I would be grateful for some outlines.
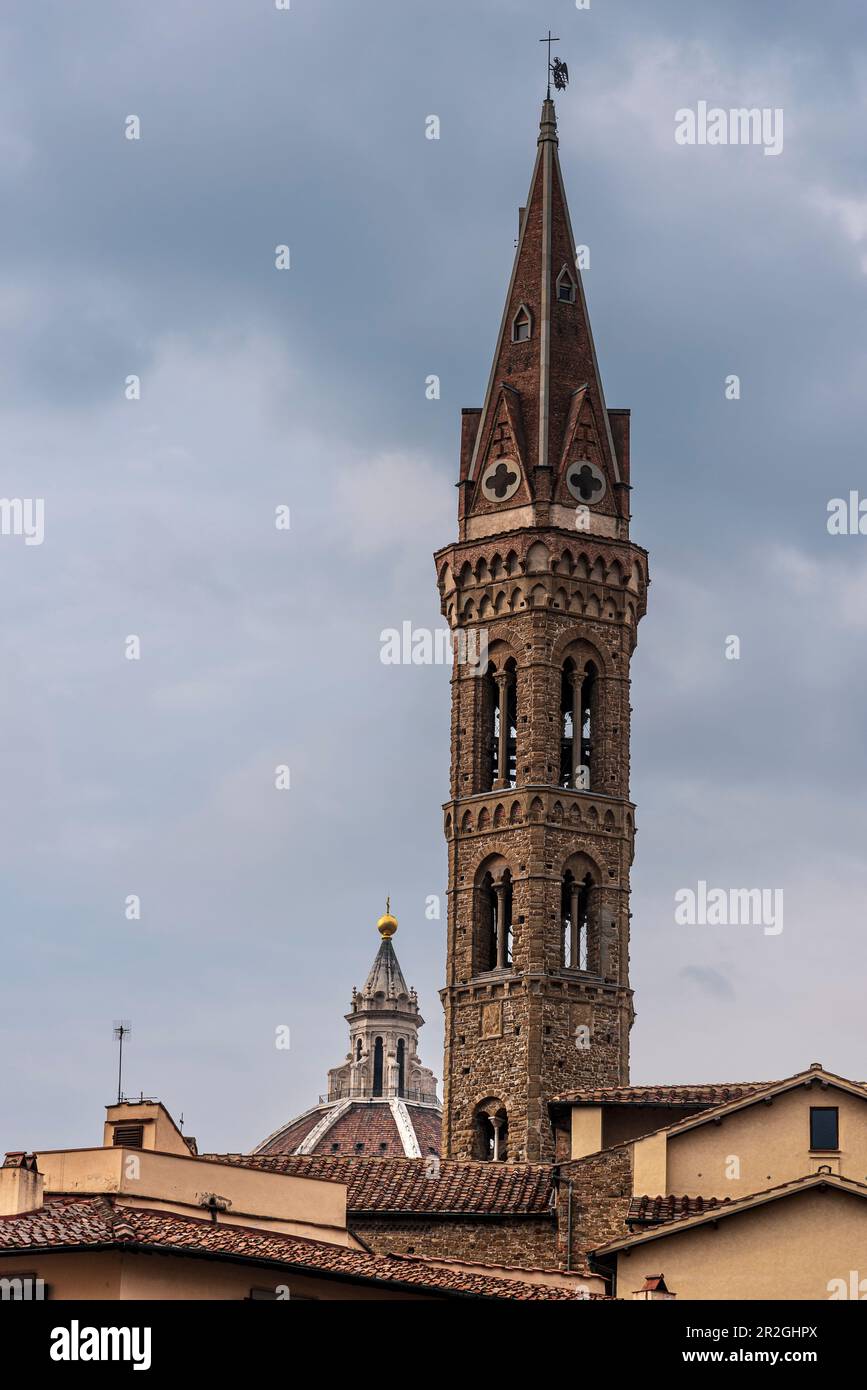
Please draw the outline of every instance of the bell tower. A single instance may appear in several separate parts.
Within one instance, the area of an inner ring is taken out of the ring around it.
[[[547,1101],[568,1088],[627,1083],[633,1006],[629,980],[629,876],[634,847],[634,809],[629,798],[629,667],[648,586],[647,554],[629,539],[629,412],[605,404],[561,174],[554,103],[543,102],[537,153],[484,406],[462,412],[458,540],[435,555],[442,608],[454,635],[450,799],[443,808],[449,872],[443,1154],[453,1157],[532,1161],[553,1156]]]

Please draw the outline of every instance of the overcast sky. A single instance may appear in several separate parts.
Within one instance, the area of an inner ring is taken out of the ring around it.
[[[585,283],[609,406],[632,407],[633,537],[651,551],[651,597],[633,667],[633,791],[639,825],[632,897],[633,1081],[774,1079],[815,1062],[867,1078],[864,753],[867,536],[827,534],[827,501],[867,487],[864,453],[867,259],[867,25],[857,0],[756,5],[753,0],[595,0],[582,12],[569,0],[295,0],[283,11],[270,0],[90,0],[86,3],[5,6],[0,22],[0,418],[3,496],[45,499],[44,544],[0,535],[0,865],[3,907],[0,1149],[96,1144],[116,1083],[112,1020],[132,1019],[124,1088],[160,1097],[207,1149],[245,1149],[315,1101],[348,1048],[344,1014],[373,957],[386,893],[401,923],[394,945],[426,1015],[420,1055],[441,1076],[446,864],[440,805],[448,793],[449,670],[380,664],[383,628],[440,625],[431,552],[454,537],[460,407],[481,405],[535,150],[548,23],[573,80],[558,104],[560,151],[576,238],[592,250]],[[784,890],[784,931],[675,924],[674,893],[698,884]],[[677,145],[674,112],[698,105],[783,109],[784,149]],[[426,920],[425,899],[439,893],[444,919]],[[441,400],[425,399],[427,375],[441,376]],[[291,790],[274,788],[277,765],[290,766]],[[290,246],[291,269],[274,268],[278,244]],[[141,400],[125,399],[125,379],[140,376]],[[727,375],[740,376],[741,399],[725,399]],[[291,507],[291,530],[274,527],[279,504]],[[291,1027],[291,1050],[274,1048],[278,1026]],[[740,661],[725,660],[727,636],[740,637]],[[441,118],[440,141],[424,139],[430,114]],[[140,922],[124,915],[130,894],[141,897]],[[141,660],[125,659],[128,636],[140,637]],[[141,139],[124,138],[129,115],[139,116]]]

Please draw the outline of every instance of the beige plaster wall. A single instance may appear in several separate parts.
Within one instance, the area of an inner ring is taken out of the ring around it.
[[[122,1204],[158,1207],[202,1217],[201,1200],[210,1193],[231,1201],[224,1218],[231,1224],[251,1225],[353,1246],[358,1244],[346,1229],[346,1188],[343,1184],[197,1160],[193,1157],[115,1148],[38,1152],[38,1170],[45,1175],[45,1193],[116,1193]]]
[[[14,1276],[19,1271],[44,1278],[51,1300],[113,1301],[120,1300],[244,1300],[253,1288],[274,1290],[278,1285],[288,1286],[290,1296],[327,1300],[418,1299],[421,1295],[354,1284],[307,1275],[282,1272],[269,1266],[244,1265],[155,1254],[94,1251],[0,1257],[0,1275]]]
[[[851,1270],[859,1270],[862,1277],[867,1277],[867,1200],[828,1188],[812,1189],[724,1219],[685,1231],[675,1231],[619,1254],[617,1261],[617,1298],[630,1299],[634,1290],[639,1289],[648,1273],[663,1273],[667,1286],[679,1300],[738,1299],[828,1300],[828,1282],[843,1277],[848,1283]]]
[[[863,1182],[867,1181],[867,1101],[843,1091],[799,1086],[776,1097],[770,1105],[759,1102],[726,1116],[720,1124],[709,1123],[669,1138],[666,1159],[666,1186],[638,1187],[637,1174],[635,1191],[652,1195],[659,1193],[728,1197],[745,1196],[817,1171],[820,1164],[829,1164],[835,1173]],[[836,1155],[809,1150],[809,1113],[811,1106],[838,1106],[840,1149]]]

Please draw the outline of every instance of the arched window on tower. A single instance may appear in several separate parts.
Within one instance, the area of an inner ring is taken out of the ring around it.
[[[361,1062],[363,1054],[363,1045],[361,1037],[358,1037],[356,1044],[356,1061]]]
[[[576,879],[571,870],[567,870],[563,878],[561,908],[561,963],[564,968],[585,971],[589,970],[589,945],[591,904],[594,886],[591,873],[587,872],[583,879]]]
[[[397,1047],[398,1085],[398,1096],[402,1098],[405,1094],[405,1043],[402,1038],[398,1040]]]
[[[380,1036],[375,1039],[374,1050],[373,1079],[372,1092],[373,1096],[382,1096],[383,1092],[383,1081],[384,1059],[383,1040]]]
[[[505,1107],[499,1100],[491,1099],[482,1102],[476,1106],[473,1117],[473,1134],[474,1156],[478,1161],[506,1161],[508,1157],[508,1119]]]
[[[485,676],[483,754],[485,768],[481,790],[515,787],[517,776],[517,690],[516,663],[511,657],[500,667],[491,662]]]
[[[484,874],[477,892],[477,916],[475,973],[509,968],[512,963],[512,884],[510,871],[506,868],[499,871],[489,871]]]
[[[514,342],[524,342],[530,339],[532,332],[532,317],[526,306],[522,304],[514,316],[512,327],[512,338]]]
[[[562,673],[560,710],[561,732],[560,785],[578,790],[589,790],[593,785],[593,753],[597,719],[597,669],[593,660],[579,665],[569,658],[564,665]]]
[[[574,303],[576,299],[576,283],[568,266],[564,266],[557,279],[556,285],[558,302]]]

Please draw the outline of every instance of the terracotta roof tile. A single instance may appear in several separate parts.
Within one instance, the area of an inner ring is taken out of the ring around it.
[[[725,1083],[652,1085],[588,1088],[563,1092],[552,1098],[553,1102],[588,1105],[713,1106],[744,1098],[777,1083],[773,1082]]]
[[[867,1198],[867,1184],[835,1174],[809,1173],[793,1180],[751,1193],[729,1198],[658,1196],[633,1199],[626,1219],[630,1229],[628,1233],[595,1248],[595,1255],[606,1254],[628,1246],[632,1247],[668,1234],[653,1228],[674,1224],[726,1218],[762,1204],[814,1188],[829,1188]]]
[[[665,1223],[692,1216],[721,1207],[731,1202],[732,1198],[670,1196],[643,1196],[632,1199],[626,1218],[627,1225],[636,1225],[647,1226]]]
[[[715,1197],[662,1195],[633,1197],[626,1218],[627,1225],[644,1226],[662,1225],[703,1215],[716,1211],[723,1213],[729,1209],[765,1198],[784,1195],[810,1185],[820,1185],[827,1179],[830,1185],[862,1195],[867,1194],[867,1183],[833,1174],[810,1173],[783,1183],[735,1197]]]
[[[56,1249],[115,1244],[227,1258],[241,1258],[313,1274],[328,1274],[413,1288],[426,1293],[517,1300],[576,1300],[572,1290],[441,1267],[416,1258],[375,1255],[339,1245],[303,1239],[285,1234],[182,1216],[161,1210],[114,1206],[104,1197],[72,1198],[49,1198],[39,1211],[0,1218],[0,1253],[31,1249]]]
[[[348,1208],[350,1212],[418,1212],[447,1214],[468,1213],[499,1215],[518,1214],[544,1214],[549,1211],[553,1184],[551,1167],[540,1164],[498,1164],[439,1159],[438,1176],[429,1176],[429,1159],[328,1155],[208,1155],[203,1156],[219,1162],[345,1183],[348,1188]]]

